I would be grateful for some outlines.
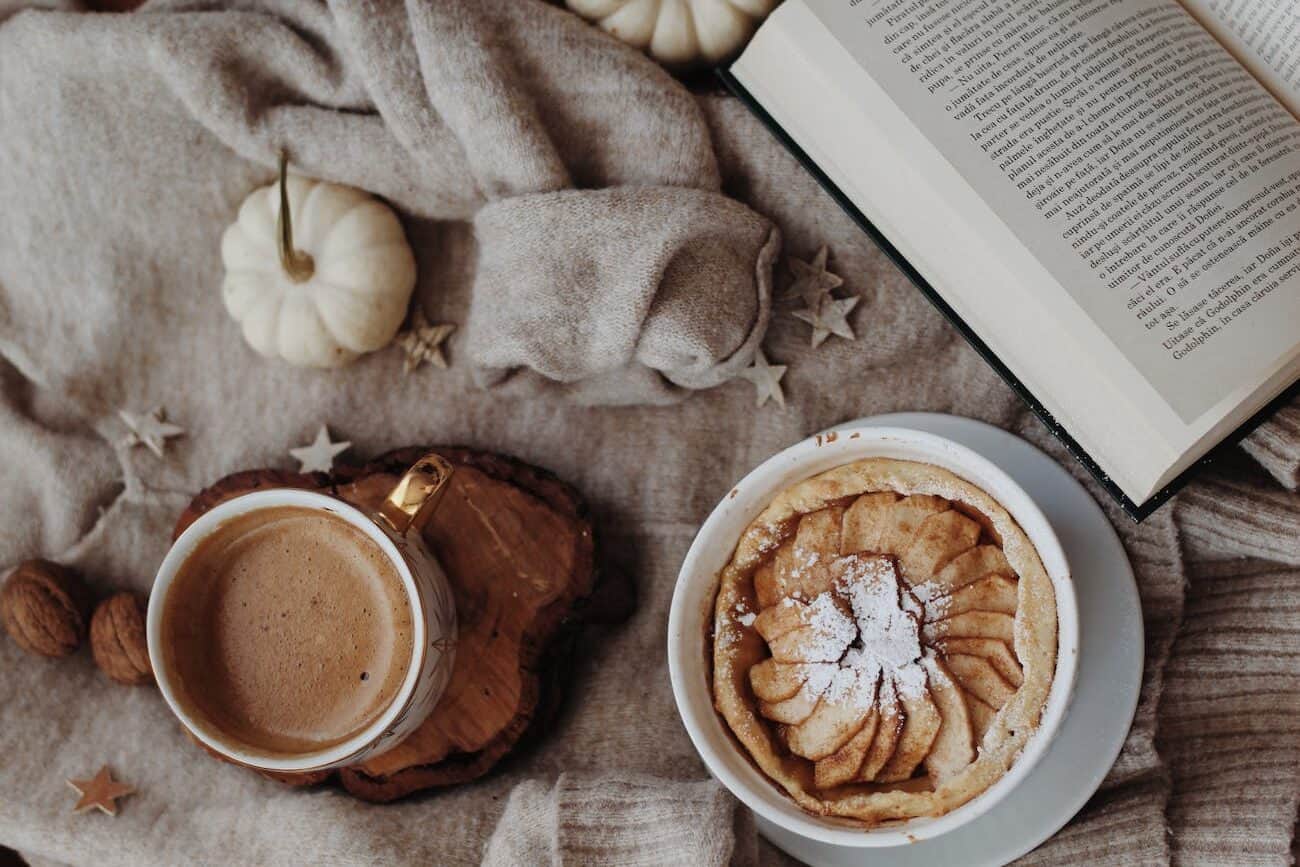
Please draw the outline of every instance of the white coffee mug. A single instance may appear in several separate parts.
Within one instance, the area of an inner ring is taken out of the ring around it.
[[[440,498],[452,473],[451,465],[434,453],[418,460],[374,513],[369,513],[331,496],[293,488],[274,488],[236,496],[203,513],[175,541],[158,570],[149,602],[146,627],[149,656],[159,688],[173,713],[198,741],[221,758],[259,770],[280,773],[302,773],[355,765],[396,746],[430,715],[450,679],[454,660],[456,621],[454,600],[445,575],[420,533]],[[162,622],[167,596],[183,563],[203,540],[232,519],[251,512],[287,506],[327,512],[349,523],[377,544],[401,579],[413,620],[412,658],[401,687],[381,714],[361,732],[343,742],[312,752],[290,755],[261,753],[231,738],[209,722],[189,711],[179,699],[175,679],[163,647]]]

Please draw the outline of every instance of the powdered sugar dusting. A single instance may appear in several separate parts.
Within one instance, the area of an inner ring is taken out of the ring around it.
[[[832,593],[824,592],[812,601],[803,612],[803,618],[808,627],[809,639],[802,649],[808,661],[818,661],[833,662],[839,660],[857,636],[858,631],[853,619],[841,609]]]
[[[807,604],[790,597],[781,600],[782,606],[798,606],[802,626],[798,652],[804,661],[799,672],[810,695],[839,705],[868,710],[876,700],[876,683],[882,681],[882,695],[920,696],[926,692],[927,680],[919,661],[923,652],[920,639],[921,606],[900,580],[894,561],[886,558],[853,556],[835,559],[829,564],[837,576],[833,590],[824,591]]]
[[[755,613],[748,610],[744,600],[736,601],[733,607],[733,618],[735,622],[746,628],[752,627],[757,617]]]
[[[821,554],[817,551],[808,549],[796,545],[792,552],[793,565],[790,571],[790,576],[795,579],[803,579],[809,572],[821,562]]]
[[[917,616],[903,609],[904,592],[900,586],[897,571],[892,561],[881,558],[858,558],[841,559],[844,566],[835,587],[850,602],[859,635],[859,646],[850,651],[875,663],[885,672],[892,673],[917,660],[922,654]]]
[[[782,541],[782,534],[774,526],[759,524],[751,528],[748,534],[752,543],[759,554],[766,554],[776,549]]]
[[[911,587],[911,594],[915,599],[922,611],[928,613],[930,619],[937,619],[942,617],[951,603],[950,588],[945,585],[933,580],[929,580]]]
[[[836,677],[841,670],[838,666],[832,663],[815,663],[803,665],[803,670],[806,688],[815,696],[823,696],[827,693]]]
[[[893,679],[899,696],[903,698],[918,698],[926,694],[928,690],[928,682],[926,673],[919,661],[913,661],[894,670]]]
[[[939,583],[932,580],[928,580],[914,586],[910,589],[918,601],[924,606],[928,606],[930,602],[939,597],[944,589]]]
[[[866,711],[874,704],[876,684],[880,674],[879,668],[870,663],[857,666],[847,666],[839,668],[824,694],[826,700],[835,704],[859,709]]]

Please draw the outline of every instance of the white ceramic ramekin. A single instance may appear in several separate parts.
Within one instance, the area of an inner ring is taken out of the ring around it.
[[[842,846],[881,847],[901,845],[937,836],[969,823],[989,810],[1024,779],[1049,746],[1066,713],[1074,685],[1079,641],[1075,594],[1064,552],[1048,521],[1027,494],[1007,474],[970,449],[935,435],[902,428],[860,427],[809,438],[781,452],[756,468],[722,499],[700,529],[681,567],[672,602],[668,630],[668,653],[672,685],[679,714],[699,754],[713,775],[757,814],[790,831],[811,839]],[[867,830],[844,821],[809,815],[754,766],[714,708],[709,682],[709,642],[718,575],[728,562],[743,531],[782,489],[819,473],[853,461],[874,457],[919,461],[945,468],[987,492],[1013,516],[1037,549],[1055,589],[1058,621],[1057,669],[1039,726],[1007,773],[976,798],[948,814]]]

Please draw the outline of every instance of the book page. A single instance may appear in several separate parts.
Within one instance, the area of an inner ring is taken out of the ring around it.
[[[730,71],[775,125],[863,216],[940,297],[964,327],[986,344],[1017,382],[1071,432],[1086,452],[1101,459],[1111,480],[1137,502],[1148,498],[1162,475],[1207,431],[1188,429],[1087,318],[1080,318],[1067,293],[853,58],[802,1],[790,0],[774,11]],[[1225,412],[1246,394],[1225,399]]]
[[[1300,320],[1300,124],[1175,0],[807,0],[806,6],[1003,221],[1170,409],[1189,425],[1246,385],[1257,388],[1298,353],[1295,322]]]
[[[1233,52],[1235,56],[1289,108],[1295,116],[1300,117],[1300,0],[1181,0],[1184,5]]]

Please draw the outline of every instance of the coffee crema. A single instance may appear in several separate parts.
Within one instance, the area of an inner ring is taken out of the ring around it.
[[[377,543],[351,523],[329,512],[293,506],[260,509],[229,520],[200,542],[180,567],[164,601],[161,629],[163,652],[174,675],[178,703],[225,741],[265,755],[301,755],[327,749],[358,735],[390,706],[407,675],[413,656],[413,617],[400,574]]]

